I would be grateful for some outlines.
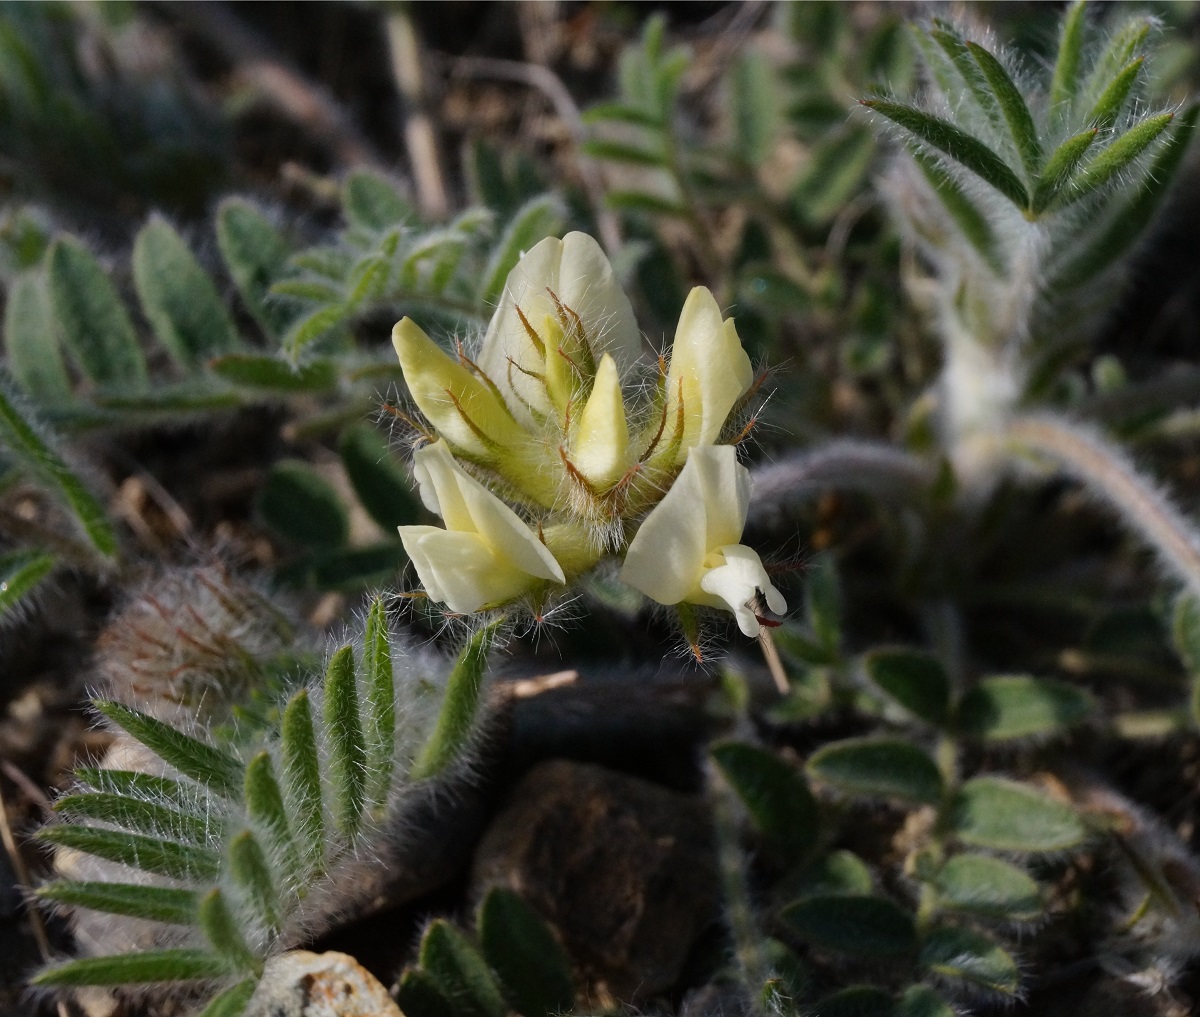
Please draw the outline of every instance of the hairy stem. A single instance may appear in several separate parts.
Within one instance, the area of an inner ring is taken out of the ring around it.
[[[1004,438],[1014,451],[1028,453],[1051,460],[1061,471],[1083,484],[1091,494],[1114,510],[1124,523],[1154,549],[1165,569],[1184,582],[1193,592],[1200,593],[1200,533],[1153,481],[1139,472],[1125,452],[1097,431],[1053,414],[1018,416],[1007,427]]]
[[[792,507],[831,488],[881,495],[901,494],[910,497],[925,494],[936,479],[936,468],[929,461],[885,443],[842,439],[786,458],[754,471],[754,495],[751,512],[755,521],[766,515]]]
[[[766,1017],[762,1002],[764,988],[772,977],[772,973],[754,911],[747,875],[747,862],[739,842],[738,827],[739,802],[735,792],[717,768],[710,762],[706,768],[708,795],[711,804],[718,865],[724,902],[726,924],[732,939],[735,965],[744,988],[752,1017]]]

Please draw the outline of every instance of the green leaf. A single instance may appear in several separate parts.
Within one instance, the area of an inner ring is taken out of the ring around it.
[[[292,323],[282,341],[283,346],[294,359],[305,347],[321,338],[344,323],[351,313],[351,308],[344,304],[338,303],[320,307]]]
[[[253,204],[241,198],[226,198],[218,207],[216,227],[218,246],[227,267],[249,311],[268,336],[280,336],[286,328],[292,312],[269,298],[271,284],[282,269],[287,256],[287,247],[281,234]]]
[[[415,222],[416,216],[413,207],[401,194],[391,181],[377,172],[360,169],[349,174],[342,185],[342,202],[347,217],[351,224],[372,231],[382,231],[397,225],[409,225]]]
[[[582,119],[585,124],[594,124],[606,121],[614,121],[649,128],[662,128],[663,122],[660,113],[656,110],[620,101],[598,103],[583,112]]]
[[[964,132],[948,121],[911,106],[884,99],[859,100],[861,104],[885,117],[911,133],[917,139],[942,152],[981,178],[1023,210],[1029,203],[1029,195],[1020,179],[995,152],[976,138]]]
[[[198,923],[216,953],[223,957],[228,969],[244,971],[260,976],[263,964],[255,955],[245,941],[239,923],[229,909],[221,890],[214,888],[201,899],[198,910]]]
[[[927,938],[920,951],[920,964],[942,978],[965,983],[975,988],[987,990],[1012,999],[1020,995],[1020,972],[1013,957],[986,936],[969,929],[945,927],[934,930]]]
[[[513,891],[503,887],[493,887],[478,910],[477,927],[483,954],[489,966],[499,976],[504,993],[512,1007],[524,1017],[547,1017],[571,1012],[575,996],[570,961],[552,932],[535,910]]]
[[[1092,194],[1104,186],[1139,157],[1171,123],[1176,114],[1168,112],[1143,119],[1098,153],[1072,178],[1065,201],[1072,202]]]
[[[236,329],[210,276],[200,265],[181,237],[165,219],[155,215],[139,233],[134,244],[132,263],[134,283],[144,313],[160,342],[179,364],[188,366],[197,364],[214,355],[232,350],[239,344]]]
[[[886,898],[866,895],[856,896],[840,894],[808,897],[790,904],[782,910],[779,917],[788,929],[806,941],[819,947],[870,958],[894,957],[915,952],[917,943],[914,921],[911,914]]]
[[[1113,126],[1123,109],[1144,62],[1145,57],[1138,57],[1129,63],[1112,81],[1099,98],[1088,117],[1093,126],[1099,130],[1107,130]]]
[[[941,998],[935,990],[923,985],[910,985],[902,994],[895,1009],[894,1017],[956,1017],[958,1012]]]
[[[35,477],[57,492],[79,523],[92,545],[105,557],[112,558],[117,550],[116,537],[103,508],[81,481],[23,413],[0,376],[0,446],[6,447]]]
[[[827,552],[815,556],[810,563],[804,592],[806,618],[822,647],[828,652],[836,655],[841,643],[841,598],[840,583],[835,558]]]
[[[498,620],[476,632],[462,651],[448,679],[442,704],[434,730],[420,752],[412,769],[411,777],[416,780],[431,778],[442,772],[459,759],[470,743],[482,694],[483,679],[491,642],[503,621]]]
[[[55,322],[46,279],[41,272],[26,271],[17,276],[12,282],[7,295],[3,326],[7,366],[14,378],[27,393],[44,403],[62,401],[70,396],[71,386],[56,339]]]
[[[1086,828],[1073,809],[1023,784],[997,777],[977,777],[967,782],[957,794],[950,813],[952,829],[961,841],[970,845],[1000,851],[1027,852],[1054,852],[1077,846],[1088,836]]]
[[[508,1008],[484,958],[465,936],[446,921],[438,919],[430,924],[421,942],[419,957],[421,966],[428,972],[444,995],[453,1002],[455,1013],[460,1017],[506,1017]]]
[[[58,825],[45,828],[37,834],[40,839],[125,865],[182,880],[207,880],[216,878],[220,868],[220,858],[216,851],[190,844],[181,844],[157,838],[108,829],[78,826]]]
[[[364,736],[366,751],[366,765],[370,783],[368,799],[373,806],[380,806],[386,802],[392,783],[396,738],[395,691],[386,608],[382,597],[375,597],[369,607],[364,637],[362,668],[364,673]]]
[[[1110,34],[1107,44],[1095,62],[1086,80],[1081,95],[1083,99],[1095,101],[1119,75],[1146,41],[1153,21],[1144,15],[1135,15]]]
[[[101,768],[80,768],[75,771],[76,778],[97,791],[174,804],[176,808],[186,811],[201,807],[202,790],[194,785],[186,785],[182,782],[137,771],[129,771]]]
[[[49,553],[33,550],[22,550],[0,555],[0,622],[10,613],[19,608],[22,602],[55,567],[56,559]]]
[[[940,663],[932,655],[905,649],[881,649],[868,653],[863,660],[864,670],[872,682],[913,715],[935,726],[944,726],[949,716],[950,682]]]
[[[253,905],[262,924],[273,932],[278,932],[280,925],[279,897],[267,858],[255,837],[250,831],[244,831],[230,840],[228,851],[230,875]]]
[[[204,742],[197,740],[154,718],[111,701],[98,700],[93,703],[99,712],[144,745],[177,770],[225,797],[240,798],[244,776],[244,768],[238,760]]]
[[[396,461],[386,441],[372,425],[358,423],[343,432],[339,446],[339,452],[348,476],[359,500],[375,522],[393,536],[398,526],[416,522],[419,514],[418,502],[414,496],[406,470]]]
[[[729,75],[730,102],[734,131],[735,157],[752,166],[760,166],[770,153],[775,139],[778,115],[777,101],[780,91],[771,63],[764,54],[756,50],[744,51],[735,61]]]
[[[343,296],[343,280],[331,281],[309,278],[286,278],[277,281],[270,286],[270,295],[274,297],[284,297],[311,303],[328,304],[340,302]]]
[[[1035,185],[1031,211],[1036,215],[1049,208],[1062,193],[1080,161],[1100,134],[1096,128],[1090,128],[1065,140],[1049,157],[1044,168]]]
[[[290,877],[299,881],[302,875],[300,860],[292,833],[282,792],[275,776],[270,755],[263,750],[250,760],[246,768],[244,787],[244,799],[249,817],[268,838],[273,856],[281,861]]]
[[[581,146],[581,150],[592,158],[631,165],[651,167],[666,167],[667,158],[664,152],[658,149],[619,140],[595,138],[585,141]]]
[[[438,981],[427,972],[417,968],[409,968],[404,971],[400,979],[395,999],[406,1017],[458,1017],[458,1012],[442,991]]]
[[[313,554],[304,563],[306,573],[311,575],[312,584],[323,590],[343,590],[348,592],[359,593],[370,587],[384,585],[390,582],[408,560],[401,545],[396,540],[385,543],[350,549],[337,549]]]
[[[808,770],[810,775],[849,795],[885,798],[894,798],[937,804],[942,796],[942,781],[937,765],[925,751],[907,742],[897,739],[871,737],[849,739],[825,745],[808,759]]]
[[[895,1017],[895,1004],[890,995],[881,989],[871,986],[852,986],[833,993],[820,999],[814,1004],[812,1012],[819,1017]]]
[[[679,218],[685,218],[689,215],[687,209],[678,199],[632,190],[612,190],[606,194],[605,201],[609,208],[616,210],[642,212]]]
[[[563,227],[564,211],[560,199],[553,195],[541,195],[530,200],[514,213],[499,241],[492,251],[479,288],[479,300],[485,306],[492,306],[500,300],[507,277],[520,259],[521,254],[546,237],[557,235]]]
[[[324,716],[329,743],[335,822],[344,834],[351,836],[358,832],[366,802],[366,751],[358,703],[357,678],[352,646],[344,646],[334,653],[326,669],[324,687]]]
[[[230,354],[210,360],[209,366],[217,375],[239,386],[284,392],[326,391],[335,387],[338,381],[337,366],[330,360],[318,359],[298,366],[273,357],[251,354]]]
[[[48,253],[48,277],[54,312],[65,344],[86,376],[100,385],[140,388],[145,386],[147,379],[146,365],[129,315],[116,289],[99,263],[81,242],[73,237],[65,236],[55,240]]]
[[[273,466],[259,495],[258,509],[266,523],[279,534],[300,545],[313,548],[339,547],[344,545],[348,537],[349,523],[345,507],[333,486],[302,460],[282,460]]]
[[[761,832],[786,860],[793,861],[802,857],[814,846],[819,829],[819,817],[816,803],[802,776],[774,753],[744,743],[726,742],[715,746],[710,750],[717,765],[743,801]]]
[[[846,124],[831,137],[815,147],[808,167],[797,183],[794,194],[798,214],[806,221],[816,224],[828,223],[852,199],[863,190],[876,149],[875,140],[871,131],[854,124]]]
[[[1086,24],[1085,11],[1085,0],[1074,0],[1063,19],[1050,90],[1050,106],[1055,107],[1074,98],[1080,77],[1079,71]]]
[[[870,869],[862,859],[848,850],[838,849],[821,858],[818,862],[806,868],[788,882],[789,892],[801,897],[838,895],[865,896],[872,894],[873,881]]]
[[[1003,920],[1034,921],[1045,912],[1038,884],[1023,870],[1000,859],[976,854],[959,854],[949,859],[936,876],[935,883],[943,907],[987,918]]]
[[[324,820],[319,758],[307,689],[301,689],[292,696],[285,709],[281,726],[281,755],[285,800],[294,823],[295,836],[311,870],[320,872],[324,859]]]
[[[957,710],[957,727],[964,733],[992,741],[1010,740],[1056,732],[1084,721],[1095,706],[1094,700],[1086,691],[1061,682],[1024,676],[997,676],[984,679],[964,696]]]
[[[999,60],[990,52],[976,43],[968,41],[965,45],[982,72],[995,98],[1029,179],[1036,179],[1041,168],[1042,150],[1032,116],[1019,89]]]
[[[1002,115],[995,95],[970,51],[965,40],[951,22],[934,18],[934,27],[928,34],[945,54],[980,110],[986,115],[989,121],[999,126]],[[947,96],[956,97],[961,93],[961,86],[948,83]],[[927,60],[930,54],[926,51]]]
[[[998,274],[1003,274],[1003,265],[994,234],[987,218],[979,209],[951,173],[944,168],[938,160],[922,152],[914,152],[913,156],[918,166],[963,235],[977,251],[989,267]]]
[[[191,890],[113,882],[80,882],[65,880],[45,884],[36,890],[38,897],[64,905],[170,924],[194,925],[197,917],[198,895]]]
[[[87,819],[114,825],[133,832],[169,839],[185,840],[202,846],[208,842],[209,824],[207,815],[188,814],[155,802],[116,794],[100,792],[84,792],[65,796],[54,804],[55,811],[79,819]]]
[[[1200,676],[1200,599],[1185,593],[1176,598],[1173,609],[1171,631],[1173,643],[1176,651],[1189,674],[1193,676]]]
[[[227,961],[222,957],[206,951],[191,949],[170,949],[83,958],[52,967],[42,971],[30,980],[33,985],[42,987],[113,986],[148,983],[223,979],[230,973]]]
[[[212,999],[198,1017],[241,1017],[245,1010],[259,983],[258,978],[249,978],[231,987]]]
[[[1127,252],[1153,219],[1154,214],[1175,177],[1188,149],[1200,107],[1192,103],[1181,112],[1170,135],[1159,148],[1158,152],[1148,168],[1141,186],[1136,195],[1083,251],[1070,262],[1053,281],[1053,287],[1065,289],[1075,287],[1101,273]]]

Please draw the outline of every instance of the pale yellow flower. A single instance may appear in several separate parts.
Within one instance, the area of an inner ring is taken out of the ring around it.
[[[563,584],[566,580],[561,566],[539,537],[516,513],[458,465],[445,442],[439,440],[414,454],[414,468],[424,505],[442,517],[447,527],[399,526],[400,538],[430,599],[445,603],[452,611],[466,614],[504,603],[544,588],[547,583]]]
[[[757,637],[760,627],[753,603],[760,592],[771,610],[781,614],[786,610],[786,601],[772,583],[755,551],[740,543],[748,509],[751,483],[748,471],[737,462],[735,447],[727,445],[691,448],[685,466],[665,496],[643,521],[628,549],[620,576],[622,581],[663,605],[687,603],[732,611],[743,634]]]

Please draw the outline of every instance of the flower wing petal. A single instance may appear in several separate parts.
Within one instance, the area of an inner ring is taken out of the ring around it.
[[[699,470],[690,459],[663,498],[645,518],[630,544],[620,575],[621,580],[660,603],[669,605],[681,602],[696,588],[703,570],[706,553],[706,506]]]
[[[413,563],[425,591],[432,600],[444,603],[455,613],[470,614],[490,604],[502,603],[521,595],[537,585],[539,580],[499,557],[479,534],[453,531],[427,526],[405,526],[399,528],[402,543]]]

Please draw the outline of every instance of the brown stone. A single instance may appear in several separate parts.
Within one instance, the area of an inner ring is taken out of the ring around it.
[[[643,999],[674,985],[696,936],[718,915],[719,885],[707,807],[701,799],[674,792],[640,779],[586,764],[554,759],[534,767],[513,790],[507,807],[496,817],[477,848],[472,875],[473,893],[479,897],[498,884],[520,893],[555,928],[594,999],[613,998],[624,1001]]]

